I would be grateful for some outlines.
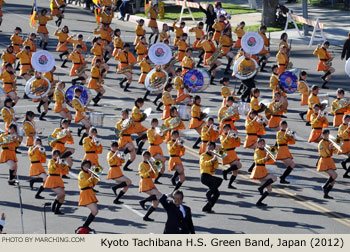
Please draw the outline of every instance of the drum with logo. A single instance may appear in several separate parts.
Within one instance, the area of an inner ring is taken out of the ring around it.
[[[184,86],[187,87],[191,90],[191,93],[194,93],[203,91],[208,88],[208,87],[210,83],[210,77],[207,71],[203,70],[205,69],[195,68],[197,69],[191,69],[186,72],[183,78],[184,82]]]
[[[296,74],[294,72],[288,71],[286,71],[282,73],[279,78],[280,80],[280,86],[283,91],[284,89],[284,92],[289,94],[294,93],[297,89],[298,82],[298,78]]]
[[[66,102],[70,107],[74,107],[72,105],[72,101],[74,97],[74,92],[75,88],[79,88],[82,92],[82,93],[79,99],[85,107],[86,106],[91,102],[92,98],[92,96],[90,90],[84,86],[80,85],[73,85],[66,90],[65,97]]]

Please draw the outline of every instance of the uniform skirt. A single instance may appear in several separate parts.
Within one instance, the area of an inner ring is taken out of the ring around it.
[[[324,65],[325,61],[319,61],[317,67],[317,71],[328,71],[330,67],[330,66],[327,67]]]
[[[348,140],[344,140],[342,147],[341,145],[342,152],[338,154],[344,154],[350,152],[350,141]]]
[[[46,174],[45,170],[42,164],[43,163],[32,163],[30,167],[30,172],[29,176],[37,176],[41,174],[41,173],[45,173]]]
[[[152,178],[142,178],[139,183],[139,192],[145,192],[153,189],[157,189],[157,187],[155,186]]]
[[[165,105],[162,115],[162,118],[160,119],[164,120],[170,117],[170,111],[171,105]]]
[[[290,152],[288,147],[287,145],[283,146],[285,145],[281,146],[279,146],[277,155],[276,156],[276,160],[280,160],[289,159],[287,158],[293,159],[293,157]]]
[[[57,174],[59,176],[55,176],[49,175],[46,180],[44,186],[44,188],[55,188],[59,187],[64,188],[64,184],[62,178]]]
[[[312,129],[308,142],[311,143],[309,142],[313,142],[317,143],[317,139],[319,139],[319,137],[320,137],[322,133],[322,129]]]
[[[268,175],[267,169],[266,169],[265,165],[261,165],[257,164],[259,165],[255,165],[255,167],[254,167],[252,172],[250,176],[251,179],[261,179]]]
[[[120,168],[120,166],[116,166],[114,167],[110,167],[107,177],[107,179],[115,179],[120,177],[124,175],[123,174]]]
[[[268,126],[270,128],[275,128],[279,127],[279,125],[282,119],[281,115],[277,116],[279,115],[275,116],[277,115],[272,115],[269,121]]]
[[[94,153],[86,153],[84,156],[84,160],[88,160],[90,161],[92,165],[99,165],[98,156],[98,154]]]
[[[229,164],[235,161],[239,161],[241,159],[239,159],[235,150],[229,150],[228,149],[227,154],[225,158],[223,158],[222,163],[224,165]]]
[[[55,150],[59,150],[61,154],[67,149],[64,144],[56,142],[53,147],[53,151]]]
[[[330,157],[325,158],[321,157],[318,163],[317,167],[317,171],[326,171],[330,169],[335,170],[336,170],[336,168],[334,160]]]
[[[300,105],[303,106],[309,105],[308,104],[308,94],[302,94],[301,99]]]
[[[164,156],[163,153],[162,149],[160,145],[150,145],[148,149],[148,150],[151,154],[152,157],[158,154],[161,154],[159,155]]]
[[[60,113],[61,111],[68,112],[69,112],[68,108],[64,108],[62,103],[55,102],[54,108],[54,112],[56,113]]]
[[[147,128],[142,125],[141,122],[135,122],[133,128],[133,133],[139,133],[143,132],[147,130]]]
[[[183,165],[181,160],[180,157],[170,157],[168,164],[168,170],[171,171],[175,171],[175,166],[177,165],[181,165],[181,166]]]
[[[118,142],[119,150],[123,149],[125,145],[129,143],[133,143],[131,137],[132,136],[123,136],[119,138]]]
[[[15,162],[18,162],[18,160],[16,156],[15,150],[3,149],[2,150],[0,156],[0,163],[5,163],[9,160],[11,160]]]
[[[237,39],[234,45],[234,48],[241,48],[241,38],[237,38]]]
[[[204,121],[200,121],[198,118],[194,118],[192,117],[189,124],[188,128],[191,129],[197,128],[201,126],[202,124],[203,126]]]
[[[44,34],[48,34],[48,31],[46,25],[39,25],[37,31],[38,35],[40,33]]]
[[[257,142],[258,138],[257,134],[253,135],[247,135],[245,140],[244,145],[243,147],[246,148],[248,148]]]
[[[88,205],[92,203],[97,203],[98,201],[96,197],[94,192],[93,192],[92,188],[91,188],[84,190],[80,190],[79,206],[83,206]]]
[[[76,74],[76,70],[83,65],[81,64],[77,64],[73,63],[70,71],[70,76],[79,76]]]

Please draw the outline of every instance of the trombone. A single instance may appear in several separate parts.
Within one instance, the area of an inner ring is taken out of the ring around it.
[[[264,148],[265,150],[268,154],[272,160],[276,161],[276,158],[274,154],[272,154],[277,152],[277,147],[275,146],[271,146],[265,145]]]
[[[147,160],[148,164],[149,164],[151,169],[153,173],[157,176],[159,172],[158,173],[157,165],[159,161],[160,160],[157,160],[153,158],[152,157],[150,162],[150,160]]]
[[[344,139],[342,137],[338,136],[335,138],[334,136],[330,135],[329,136],[329,140],[334,147],[340,152],[342,152],[342,150],[341,146],[343,145],[344,141]]]
[[[92,168],[88,169],[89,173],[90,171],[92,175],[99,181],[101,180],[100,177],[100,176],[103,172],[103,168],[100,166],[93,166],[95,167],[90,167]]]
[[[216,149],[211,151],[213,154],[214,155],[221,159],[225,158],[227,156],[227,152],[225,148],[221,148],[217,150]]]

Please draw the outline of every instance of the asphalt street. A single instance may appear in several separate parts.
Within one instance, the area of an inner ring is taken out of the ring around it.
[[[289,105],[287,119],[290,128],[297,132],[297,142],[290,149],[296,163],[296,167],[290,177],[291,185],[283,185],[276,182],[273,186],[273,193],[265,201],[269,206],[263,210],[254,206],[259,197],[256,183],[249,179],[248,169],[253,160],[253,151],[241,147],[236,150],[243,165],[236,182],[236,190],[228,189],[226,180],[220,187],[221,196],[214,208],[215,214],[205,214],[201,210],[206,201],[205,194],[207,189],[200,181],[198,150],[190,148],[198,135],[194,130],[181,131],[181,136],[185,139],[186,153],[182,159],[185,167],[186,180],[181,189],[185,192],[184,204],[191,206],[196,233],[258,233],[350,233],[349,198],[349,179],[342,178],[343,172],[340,163],[345,156],[335,156],[339,176],[332,192],[333,200],[324,200],[321,186],[327,179],[326,175],[316,171],[315,164],[318,158],[317,145],[307,143],[311,128],[306,126],[297,113],[307,109],[300,106],[300,93],[288,95]],[[115,140],[114,125],[120,118],[120,110],[127,108],[132,109],[134,99],[144,95],[144,87],[136,83],[140,73],[139,67],[134,67],[134,80],[131,87],[132,93],[126,93],[121,90],[118,83],[123,77],[115,73],[116,61],[110,60],[110,70],[105,81],[106,94],[100,102],[102,107],[93,108],[104,113],[104,126],[98,128],[98,135],[104,147],[103,153],[99,157],[100,162],[105,169],[97,188],[99,214],[90,226],[99,233],[163,233],[166,214],[161,205],[151,216],[156,222],[145,222],[141,219],[145,213],[137,202],[147,195],[138,192],[139,176],[136,170],[142,157],[138,156],[130,167],[133,171],[124,173],[132,180],[132,186],[123,198],[124,205],[113,205],[114,195],[111,189],[115,182],[105,180],[108,169],[106,158],[110,141]],[[78,206],[79,194],[77,175],[80,170],[80,163],[84,155],[82,147],[78,145],[77,124],[72,123],[71,127],[75,142],[74,166],[70,174],[70,179],[65,179],[66,200],[62,208],[65,216],[57,216],[47,211],[47,233],[73,233],[76,228],[82,224],[89,212],[87,208]],[[35,192],[29,189],[29,160],[27,154],[27,148],[23,145],[20,149],[18,170],[23,206],[24,233],[44,233],[43,219],[44,203],[53,201],[55,194],[47,190],[42,193],[44,200],[34,199]],[[8,167],[4,164],[0,165],[0,212],[5,212],[7,216],[5,231],[9,233],[21,233],[21,224],[18,188],[7,185]],[[2,51],[10,42],[10,37],[15,27],[20,25],[24,35],[34,31],[29,26],[30,2],[16,0],[3,6],[4,18],[0,35],[0,44]],[[93,15],[88,11],[68,6],[62,25],[68,25],[71,33],[83,33],[85,42],[91,39],[93,30],[97,26]],[[321,84],[320,73],[316,72],[317,58],[312,55],[313,49],[302,45],[293,45],[291,57],[294,66],[306,70],[309,75],[309,84]],[[340,48],[330,46],[336,57],[333,63],[336,71],[329,84],[330,90],[321,90],[320,93],[328,93],[331,101],[335,98],[335,89],[342,87],[348,92],[349,77],[344,72],[344,61],[340,61]],[[221,101],[219,79],[223,76],[224,66],[219,68],[216,86],[211,86],[201,94],[203,107],[209,107],[211,116],[216,117]],[[55,56],[57,62],[56,78],[66,81],[70,87],[69,68],[60,68],[61,62],[55,50],[57,41],[53,34],[56,28],[54,22],[49,22],[48,27],[50,35],[49,49]],[[58,125],[59,117],[50,110],[46,121],[36,120],[37,130],[43,132],[42,137],[47,137]],[[119,28],[122,32],[122,39],[126,42],[133,42],[135,24],[115,20],[111,28]],[[257,85],[261,91],[261,99],[272,99],[269,84],[270,73],[260,73],[257,77]],[[36,111],[36,105],[30,100],[21,99],[15,108],[17,117],[22,118],[27,110]],[[157,186],[161,193],[170,193],[173,189],[170,180],[172,173],[167,171],[161,179],[162,185]],[[161,114],[155,111],[155,105],[151,102],[146,102],[143,109],[150,107],[154,110],[143,124],[149,128],[151,118],[160,118]],[[279,176],[286,169],[281,161],[267,167],[270,172]],[[272,41],[272,55],[266,69],[270,72],[270,66],[274,63],[278,41]],[[236,125],[243,143],[245,137],[244,120],[243,116]],[[265,138],[268,144],[274,144],[276,132],[268,129]],[[19,78],[18,95],[22,98],[25,81]],[[49,1],[39,0],[37,6],[49,8]],[[232,78],[230,88],[238,88],[239,82]],[[48,157],[50,159],[50,148],[44,139]],[[329,128],[335,137],[337,130],[330,126]],[[166,146],[162,145],[163,151],[167,154]],[[223,174],[219,168],[217,176]],[[0,127],[5,128],[2,121]],[[245,20],[248,26],[250,20]],[[329,122],[333,119],[330,115]]]

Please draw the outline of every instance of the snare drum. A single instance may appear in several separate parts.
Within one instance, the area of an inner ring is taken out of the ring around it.
[[[98,127],[103,127],[103,123],[104,115],[102,112],[90,112],[90,121],[93,126]]]
[[[185,105],[178,105],[177,110],[179,115],[182,120],[190,120],[191,118],[191,106]]]

